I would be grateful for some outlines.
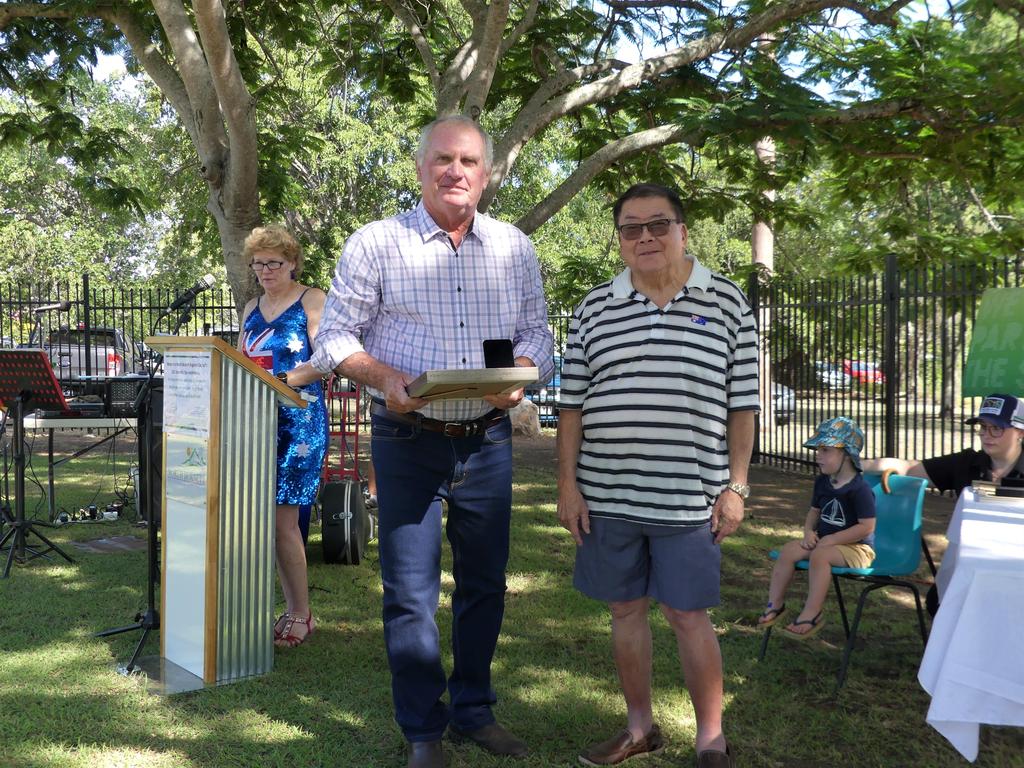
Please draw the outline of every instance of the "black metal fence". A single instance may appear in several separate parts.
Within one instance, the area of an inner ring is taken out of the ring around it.
[[[930,457],[972,446],[972,434],[962,421],[974,412],[978,401],[961,395],[961,381],[979,301],[986,288],[1024,286],[1024,259],[1008,260],[986,264],[950,265],[901,270],[891,255],[882,274],[803,281],[777,277],[762,285],[753,276],[748,291],[758,315],[762,339],[762,423],[756,453],[760,462],[796,469],[812,469],[812,454],[801,446],[820,421],[842,414],[856,419],[867,435],[866,456]]]
[[[979,299],[986,288],[1024,285],[1024,259],[900,270],[891,256],[881,274],[812,280],[775,277],[763,284],[753,275],[747,290],[757,313],[762,339],[762,423],[755,451],[755,461],[794,469],[813,470],[812,455],[801,445],[822,419],[845,414],[857,420],[867,435],[865,455],[922,458],[971,446],[973,436],[962,420],[973,413],[978,402],[961,396],[960,385]],[[237,326],[234,301],[229,289],[202,292],[191,311],[161,316],[177,295],[174,289],[95,289],[86,274],[79,283],[46,290],[0,284],[0,346],[47,347],[61,381],[145,371],[150,357],[141,342],[153,332],[221,336],[234,345]],[[542,392],[532,393],[553,426],[561,363],[570,316],[554,313],[549,320],[555,334],[556,378]]]
[[[181,335],[222,335],[230,342],[236,329],[234,300],[229,290],[210,290],[199,295],[193,307],[185,312],[164,313],[178,293],[173,289],[93,288],[86,273],[79,283],[42,288],[26,285],[0,285],[0,347],[42,347],[48,350],[59,379],[66,381],[83,377],[119,375],[145,371],[150,357],[142,342],[148,335],[177,332]]]

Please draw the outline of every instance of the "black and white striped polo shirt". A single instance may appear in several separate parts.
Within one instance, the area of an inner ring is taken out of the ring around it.
[[[711,505],[728,479],[726,421],[729,410],[759,410],[757,336],[755,318],[740,287],[694,260],[692,272],[685,286],[663,310],[633,288],[629,269],[590,291],[573,315],[562,368],[559,408],[582,409],[583,439],[577,466],[577,482],[592,516],[674,525],[702,524],[709,518]]]

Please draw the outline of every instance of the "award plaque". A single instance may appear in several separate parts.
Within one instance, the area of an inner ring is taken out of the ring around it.
[[[539,375],[537,367],[509,367],[503,368],[468,369],[427,371],[421,375],[406,388],[410,396],[434,400],[477,399],[492,394],[507,393],[523,387],[536,381]]]

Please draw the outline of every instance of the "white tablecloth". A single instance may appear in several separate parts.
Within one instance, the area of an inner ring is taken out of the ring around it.
[[[978,756],[980,723],[1024,726],[1024,500],[1008,500],[997,497],[977,496],[970,487],[961,494],[947,532],[949,545],[936,579],[941,600],[918,675],[919,682],[933,698],[926,721],[948,739],[964,757],[973,762]]]

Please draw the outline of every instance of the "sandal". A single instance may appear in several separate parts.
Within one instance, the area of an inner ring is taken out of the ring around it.
[[[762,612],[758,618],[757,625],[760,628],[768,628],[775,624],[786,609],[785,603],[781,604],[778,608],[772,608],[769,602],[769,606]]]
[[[293,648],[303,643],[311,637],[315,629],[315,622],[310,611],[306,619],[291,613],[284,614],[287,619],[279,637],[275,638],[274,645],[281,647],[286,647]],[[305,626],[306,630],[305,634],[300,635],[293,633],[293,629],[296,624],[300,624]]]
[[[803,640],[810,638],[822,629],[826,623],[822,618],[822,610],[815,617],[809,620],[798,620],[793,622],[782,630],[783,634],[794,639]],[[808,625],[812,628],[806,632],[802,633],[793,632],[791,627],[802,626]]]

